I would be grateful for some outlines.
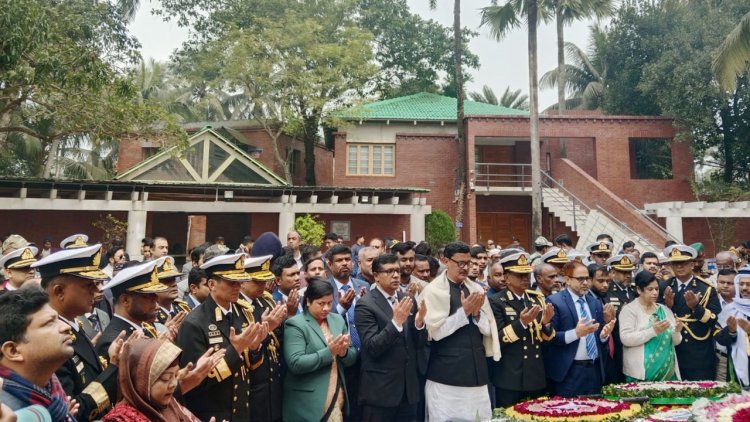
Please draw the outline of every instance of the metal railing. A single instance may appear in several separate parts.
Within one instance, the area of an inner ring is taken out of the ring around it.
[[[659,248],[646,238],[634,230],[628,225],[618,219],[611,213],[598,204],[593,208],[580,199],[566,188],[549,174],[542,170],[542,186],[556,189],[561,192],[563,196],[567,197],[567,201],[563,202],[563,210],[572,214],[573,218],[573,230],[578,232],[578,221],[583,217],[588,219],[591,214],[591,210],[595,209],[624,233],[633,240],[655,250]],[[591,230],[595,232],[601,232],[607,230],[608,223],[598,218],[593,221],[587,221]],[[584,216],[580,216],[579,208],[586,213]],[[656,222],[652,222],[657,226]]]
[[[577,232],[579,220],[586,217],[590,213],[591,209],[588,205],[567,189],[549,174],[541,170],[542,175],[541,179],[543,187],[559,190],[562,194],[563,199],[562,203],[563,207],[563,211],[569,212],[572,216],[573,220],[573,230]],[[582,210],[585,215],[580,215]]]
[[[488,163],[475,163],[475,175],[474,182],[477,189],[483,188],[504,187],[519,187],[525,189],[531,189],[531,164],[510,164]]]
[[[655,229],[662,233],[666,238],[682,243],[683,242],[673,235],[652,218],[645,212],[637,207],[629,201],[627,199],[623,199],[627,206],[645,218],[651,225]]]

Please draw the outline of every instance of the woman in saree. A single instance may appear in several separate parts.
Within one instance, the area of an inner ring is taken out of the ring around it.
[[[158,339],[149,339],[141,338],[126,342],[123,346],[118,375],[119,388],[122,399],[109,413],[102,418],[102,422],[147,422],[151,421],[172,422],[198,422],[199,420],[177,402],[173,396],[179,380],[179,357],[182,350],[169,341]]]
[[[659,291],[658,283],[654,275],[647,271],[641,271],[634,277],[638,298],[623,307],[619,315],[620,338],[623,345],[623,372],[628,382],[647,381],[660,381],[679,380],[680,376],[675,354],[674,346],[679,344],[682,339],[681,334],[682,322],[676,319],[670,309],[657,302]]]

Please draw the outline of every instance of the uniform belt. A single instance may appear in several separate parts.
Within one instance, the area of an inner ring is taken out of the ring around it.
[[[593,360],[589,359],[590,360],[575,360],[573,364],[585,367],[592,367],[595,365],[596,361],[597,360]]]

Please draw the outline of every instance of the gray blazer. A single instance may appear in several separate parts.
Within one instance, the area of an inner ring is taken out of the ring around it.
[[[76,322],[82,327],[85,333],[90,340],[94,338],[98,333],[94,328],[90,320],[85,316],[80,316],[76,318]],[[110,318],[105,312],[97,308],[93,308],[97,315],[100,323],[100,332],[103,332],[104,330],[110,322]]]

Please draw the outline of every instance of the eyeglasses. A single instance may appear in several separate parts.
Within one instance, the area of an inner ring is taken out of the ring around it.
[[[378,273],[390,275],[394,275],[399,274],[400,270],[399,268],[394,268],[396,269],[385,270],[375,271]]]
[[[468,267],[470,265],[471,261],[457,261],[451,258],[448,258],[449,260],[453,262],[461,269]]]
[[[583,276],[579,277],[571,277],[569,278],[574,279],[581,283],[588,282],[589,282],[593,279],[591,277],[587,276]]]

